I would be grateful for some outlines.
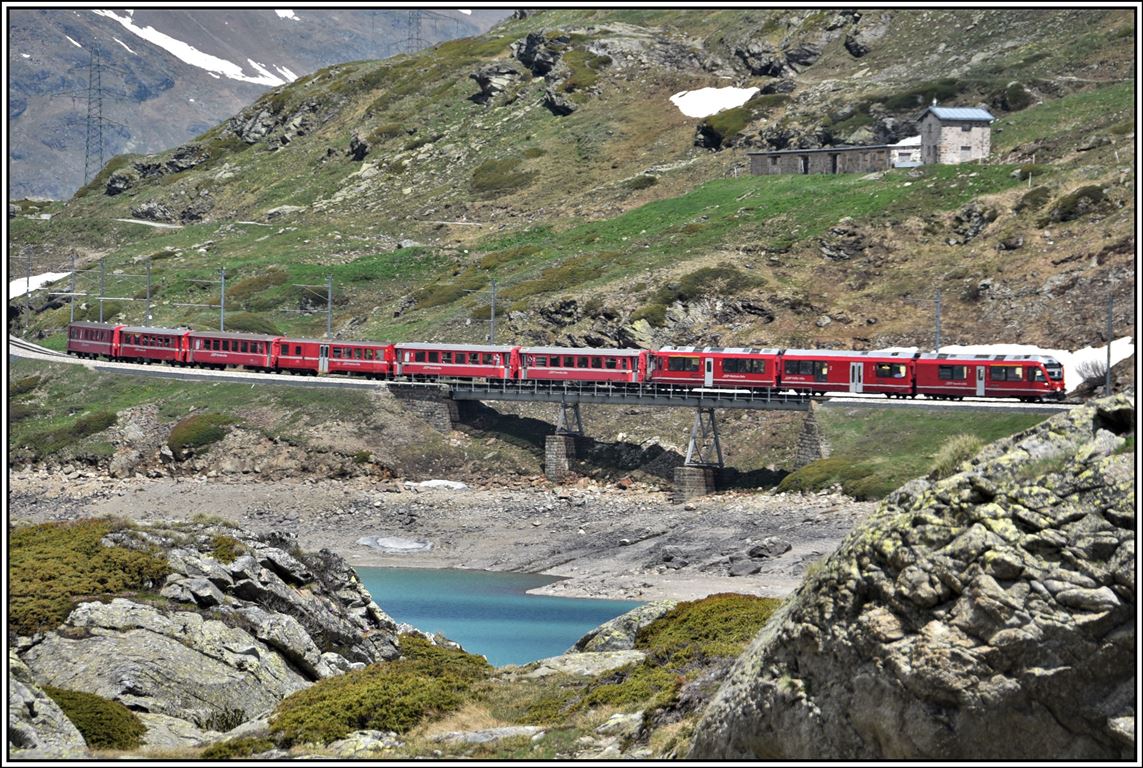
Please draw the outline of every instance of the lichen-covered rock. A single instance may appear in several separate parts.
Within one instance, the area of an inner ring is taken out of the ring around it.
[[[913,481],[890,496],[771,620],[737,664],[699,725],[690,758],[976,759],[1130,759],[1134,754],[1135,639],[1134,454],[1116,452],[1135,422],[1133,399],[1122,395],[1081,406],[988,447],[951,477],[937,482]]]
[[[653,601],[634,609],[607,622],[592,630],[579,639],[568,652],[591,652],[625,650],[633,649],[638,630],[656,620],[675,607],[679,601],[669,600]]]
[[[87,756],[86,744],[81,734],[58,706],[35,682],[31,671],[17,656],[13,648],[8,653],[9,680],[7,721],[9,757],[20,759],[75,759]]]
[[[19,651],[31,681],[99,694],[151,715],[144,743],[155,746],[180,746],[198,742],[272,710],[281,699],[315,681],[399,655],[396,624],[374,602],[350,566],[333,552],[303,553],[289,534],[252,535],[229,527],[192,523],[161,523],[118,530],[104,537],[104,544],[163,553],[171,571],[159,595],[170,602],[137,602],[123,598],[78,604],[58,631],[20,641]]]

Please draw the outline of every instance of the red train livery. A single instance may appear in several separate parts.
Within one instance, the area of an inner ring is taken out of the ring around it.
[[[1063,368],[1053,357],[1030,355],[981,355],[793,349],[664,347],[656,351],[647,350],[429,343],[389,343],[366,341],[321,340],[254,334],[199,331],[76,322],[68,326],[67,353],[83,357],[219,368],[231,366],[312,375],[340,374],[385,379],[423,380],[476,379],[509,381],[582,382],[607,385],[656,384],[693,388],[792,390],[817,395],[833,392],[884,394],[888,397],[928,397],[942,399],[972,397],[1005,397],[1025,400],[1062,399],[1065,395]]]

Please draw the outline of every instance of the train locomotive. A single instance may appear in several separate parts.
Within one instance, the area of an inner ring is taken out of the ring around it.
[[[653,384],[695,389],[761,389],[798,392],[818,396],[833,392],[882,394],[891,398],[961,399],[965,397],[1014,398],[1024,401],[1063,400],[1066,392],[1062,364],[1044,355],[987,355],[762,348],[665,347],[655,350],[431,343],[395,343],[283,337],[262,334],[201,331],[80,322],[69,323],[66,351],[71,355],[145,364],[155,363],[221,369],[229,367],[303,375],[347,375],[399,381],[452,381],[575,382],[614,386]]]

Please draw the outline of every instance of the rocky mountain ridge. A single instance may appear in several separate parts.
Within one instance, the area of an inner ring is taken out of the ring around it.
[[[323,10],[183,9],[91,10],[15,9],[7,17],[8,40],[10,177],[8,194],[13,199],[33,197],[67,198],[84,183],[87,102],[93,55],[99,55],[104,160],[123,152],[150,153],[181,144],[228,117],[267,90],[332,64],[357,59],[380,58],[456,37],[479,34],[508,12],[478,11],[469,15],[449,10],[421,14],[415,33],[408,12],[396,10]]]

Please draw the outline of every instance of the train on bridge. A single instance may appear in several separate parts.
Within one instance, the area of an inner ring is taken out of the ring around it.
[[[145,364],[156,363],[218,369],[237,367],[260,371],[314,375],[337,374],[403,381],[496,380],[526,382],[624,384],[661,384],[687,388],[762,389],[820,395],[831,392],[873,393],[900,398],[962,399],[966,396],[1012,398],[1027,402],[1066,397],[1062,365],[1052,357],[1035,355],[981,355],[804,349],[665,347],[657,350],[428,343],[393,343],[299,338],[258,334],[76,322],[68,325],[67,352],[71,355]]]

